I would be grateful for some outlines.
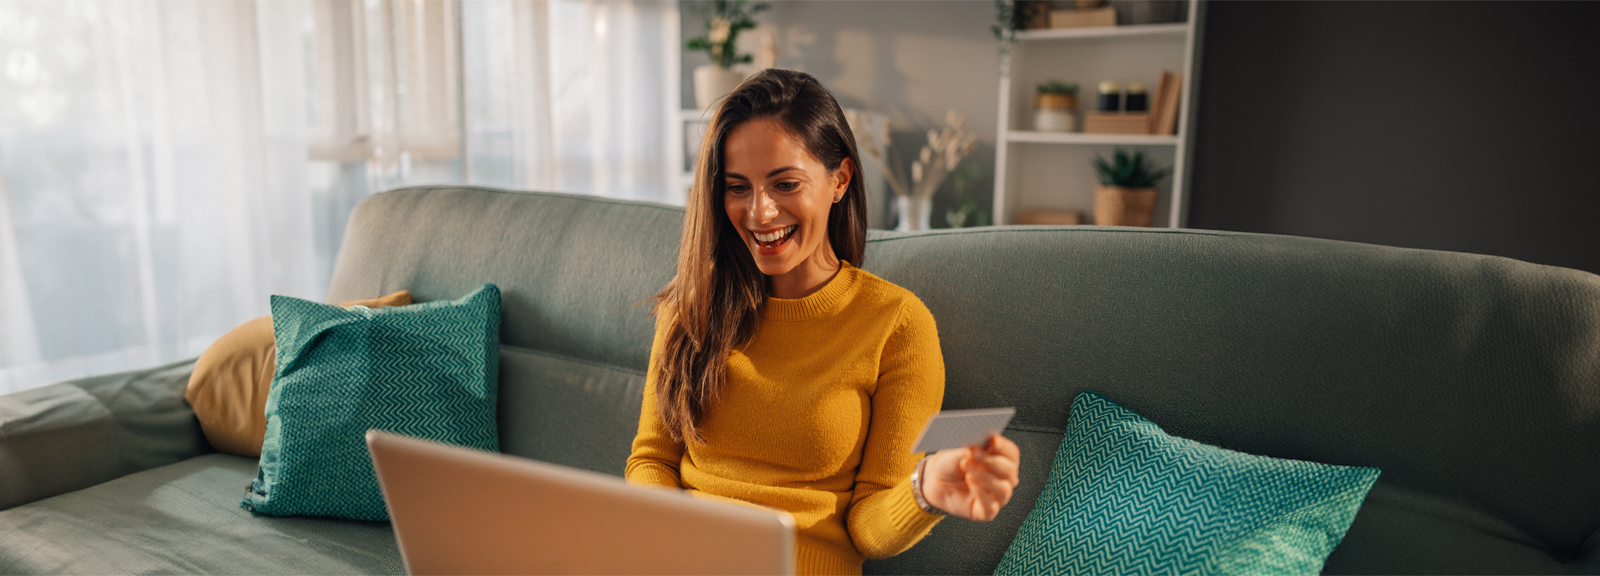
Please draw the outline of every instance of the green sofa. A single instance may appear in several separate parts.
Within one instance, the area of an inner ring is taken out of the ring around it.
[[[1501,258],[1271,235],[1185,230],[1079,227],[993,227],[916,233],[872,232],[864,268],[917,293],[936,316],[947,369],[945,408],[1018,407],[1008,434],[1023,450],[1022,482],[1012,502],[994,523],[946,519],[928,538],[901,556],[866,563],[868,573],[986,573],[992,571],[1042,487],[1077,392],[1090,388],[1160,424],[1170,433],[1250,453],[1383,469],[1382,476],[1325,569],[1329,573],[1600,573],[1600,276]],[[648,306],[633,306],[666,284],[673,272],[683,212],[670,206],[578,196],[458,187],[416,187],[375,195],[355,208],[327,299],[340,302],[409,288],[420,302],[458,297],[487,281],[504,291],[499,419],[504,452],[620,475],[636,425],[652,331]],[[86,379],[0,396],[0,573],[397,573],[403,570],[389,524],[310,518],[253,517],[238,506],[257,463],[210,449],[182,395],[192,362]]]

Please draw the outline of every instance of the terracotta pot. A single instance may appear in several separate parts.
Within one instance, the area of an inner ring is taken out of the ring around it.
[[[1071,95],[1047,93],[1041,93],[1037,95],[1036,104],[1036,110],[1059,110],[1071,112],[1076,109],[1076,100],[1075,95]]]
[[[1096,186],[1094,206],[1096,225],[1151,227],[1157,196],[1157,188],[1132,189],[1110,186]]]

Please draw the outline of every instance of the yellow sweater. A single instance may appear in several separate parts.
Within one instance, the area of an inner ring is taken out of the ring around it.
[[[791,512],[797,527],[796,557],[798,574],[860,574],[864,558],[886,558],[912,547],[944,516],[922,511],[911,495],[909,477],[921,455],[909,452],[926,419],[941,408],[945,373],[933,316],[914,294],[845,262],[825,287],[802,299],[769,299],[751,344],[730,355],[726,390],[700,421],[704,443],[675,443],[658,418],[653,369],[647,379],[639,428],[625,472],[628,482],[682,488],[697,496],[740,501]],[[663,332],[659,324],[650,362],[655,366]]]

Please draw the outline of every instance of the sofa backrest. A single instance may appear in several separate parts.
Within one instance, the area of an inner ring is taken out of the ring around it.
[[[1600,276],[1501,258],[1283,236],[1206,231],[1085,227],[990,227],[906,234],[873,231],[863,268],[916,293],[936,316],[946,368],[945,409],[1016,406],[1019,412],[1007,433],[1024,449],[1023,484],[1000,518],[988,524],[948,519],[912,551],[865,566],[872,573],[971,573],[992,571],[1044,483],[1076,393],[1093,389],[1181,436],[1257,455],[1382,468],[1382,475],[1327,571],[1600,571]],[[382,193],[360,203],[352,217],[327,299],[340,302],[409,288],[419,301],[455,298],[488,281],[503,290],[500,432],[504,452],[620,475],[636,428],[653,324],[646,299],[666,284],[674,270],[683,212],[676,207],[582,196],[462,187],[417,187]]]

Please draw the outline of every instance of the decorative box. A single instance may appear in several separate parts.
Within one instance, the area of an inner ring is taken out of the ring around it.
[[[1144,113],[1133,114],[1127,113],[1098,113],[1093,112],[1085,114],[1083,132],[1088,133],[1113,134],[1150,134],[1150,114]]]

